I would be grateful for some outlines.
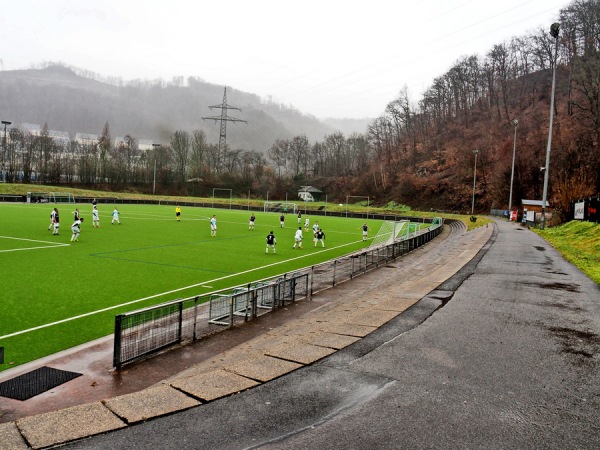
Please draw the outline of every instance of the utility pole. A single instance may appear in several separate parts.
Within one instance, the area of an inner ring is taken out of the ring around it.
[[[227,115],[227,110],[231,109],[241,111],[241,109],[239,108],[227,105],[227,95],[226,91],[227,87],[225,87],[224,90],[223,101],[221,105],[217,105],[209,106],[210,110],[218,108],[222,110],[220,116],[202,117],[203,120],[213,120],[216,122],[220,122],[219,152],[225,149],[226,143],[226,126],[227,122],[242,122],[247,123],[247,121],[240,119],[234,118]]]
[[[552,138],[552,133],[554,110],[556,79],[556,71],[557,65],[560,23],[552,23],[550,30],[550,34],[555,40],[554,62],[552,76],[551,100],[550,109],[549,130],[548,135],[545,166],[543,190],[542,206],[540,226],[540,230],[545,230],[547,200],[550,163],[550,158]]]

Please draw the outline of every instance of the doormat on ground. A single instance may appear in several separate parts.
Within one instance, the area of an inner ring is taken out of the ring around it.
[[[0,383],[0,396],[20,400],[25,400],[38,395],[64,383],[82,375],[82,374],[73,372],[65,371],[48,367],[43,367]]]

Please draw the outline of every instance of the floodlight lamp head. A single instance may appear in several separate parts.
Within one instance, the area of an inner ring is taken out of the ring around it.
[[[515,128],[518,124],[520,122],[516,119],[515,118],[512,122],[513,126],[515,126]]]
[[[558,38],[560,29],[560,25],[557,21],[556,23],[553,23],[550,28],[550,35],[556,39]]]
[[[543,172],[547,169],[546,168],[545,166],[541,167],[540,166],[540,171]]]

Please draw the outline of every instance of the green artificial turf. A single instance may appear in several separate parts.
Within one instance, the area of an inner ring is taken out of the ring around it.
[[[311,231],[304,233],[304,250],[293,250],[294,232],[298,227],[296,215],[288,215],[284,229],[279,227],[279,214],[256,212],[256,224],[253,232],[248,228],[249,211],[183,207],[181,223],[175,220],[175,206],[135,205],[119,204],[121,225],[111,223],[111,213],[116,205],[99,203],[100,228],[92,228],[91,204],[0,204],[0,271],[2,282],[0,325],[0,347],[4,347],[5,359],[0,371],[113,333],[115,315],[170,300],[200,295],[266,278],[316,264],[368,246],[370,242],[362,240],[360,227],[365,220],[324,216],[310,217],[312,223],[316,219],[326,234],[326,248],[314,247]],[[79,207],[84,221],[79,242],[70,243],[74,207]],[[57,206],[61,219],[60,234],[56,237],[48,229],[51,209]],[[273,229],[277,239],[277,254],[265,254],[265,237]],[[218,233],[211,238],[209,220],[214,213],[217,217]],[[370,219],[371,237],[376,234],[382,222]]]

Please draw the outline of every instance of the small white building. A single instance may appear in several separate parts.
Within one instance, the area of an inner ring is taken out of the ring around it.
[[[322,193],[322,191],[318,189],[311,186],[301,186],[298,192],[298,197],[306,202],[312,202],[318,200],[318,198]]]

